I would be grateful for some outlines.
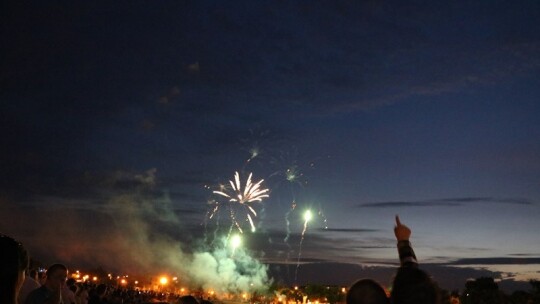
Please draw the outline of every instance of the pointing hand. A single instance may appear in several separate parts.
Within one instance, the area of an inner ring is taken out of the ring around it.
[[[402,224],[400,220],[399,215],[396,215],[395,219],[396,221],[396,225],[394,228],[394,232],[397,240],[400,241],[404,241],[402,240],[408,241],[411,235],[411,232],[410,228],[405,225]]]

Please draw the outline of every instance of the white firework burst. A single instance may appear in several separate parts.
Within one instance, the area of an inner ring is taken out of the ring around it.
[[[229,181],[231,189],[224,186],[221,187],[220,191],[213,191],[213,193],[221,196],[227,198],[229,203],[236,203],[242,206],[248,210],[246,218],[250,223],[253,232],[256,230],[252,216],[257,218],[257,213],[251,205],[254,202],[262,202],[263,199],[269,197],[269,189],[262,188],[263,179],[254,184],[252,181],[252,173],[250,173],[248,178],[243,188],[241,182],[239,173],[235,171],[234,180]],[[236,219],[235,212],[231,208],[231,219],[236,226],[242,234],[242,230]],[[214,214],[219,207],[218,205],[213,212]]]

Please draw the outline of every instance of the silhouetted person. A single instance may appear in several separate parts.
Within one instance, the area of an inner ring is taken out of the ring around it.
[[[22,304],[23,303],[25,303],[26,299],[29,294],[29,293],[38,288],[41,286],[36,279],[37,277],[37,271],[35,270],[31,270],[28,275],[26,275],[18,296],[18,302]]]
[[[103,304],[107,303],[105,298],[107,293],[108,288],[107,285],[103,284],[99,284],[88,300],[88,304]]]
[[[53,264],[47,269],[45,283],[39,288],[31,292],[28,296],[26,300],[25,304],[54,304],[63,303],[61,290],[65,287],[68,271],[67,267],[61,264]]]
[[[428,274],[418,268],[418,263],[413,249],[409,240],[411,235],[411,229],[400,222],[399,216],[396,215],[396,225],[394,229],[395,235],[398,242],[397,246],[401,265],[398,270],[394,279],[391,295],[392,304],[439,304],[439,291],[437,286],[432,280]]]
[[[77,288],[75,285],[76,281],[75,279],[71,278],[67,280],[65,285],[62,290],[62,298],[64,302],[64,304],[77,304],[76,301],[75,295]]]
[[[25,272],[28,267],[29,261],[28,254],[23,245],[12,238],[4,235],[0,235],[0,303],[4,304],[17,304],[17,299],[19,291],[25,279]]]
[[[177,304],[199,304],[199,301],[194,297],[190,295],[186,295],[179,298]]]
[[[81,284],[77,287],[79,287],[76,293],[77,303],[80,304],[87,304],[89,299],[89,297],[88,288],[86,284]]]
[[[390,304],[389,300],[383,288],[375,281],[371,279],[361,279],[354,283],[349,289],[346,296],[346,304]]]

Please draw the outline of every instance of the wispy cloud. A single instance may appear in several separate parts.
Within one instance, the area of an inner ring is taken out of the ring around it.
[[[395,201],[393,202],[381,202],[369,203],[359,204],[358,207],[365,208],[383,208],[406,207],[416,207],[437,206],[460,206],[460,204],[454,203],[446,203],[424,202],[410,202],[402,201],[402,202]]]
[[[525,257],[520,258],[506,257],[489,257],[487,258],[469,258],[459,259],[452,262],[448,263],[448,265],[494,265],[509,264],[513,265],[534,264],[540,264],[540,257],[529,257],[525,258]]]
[[[415,201],[397,201],[377,202],[357,204],[357,207],[364,208],[384,208],[407,207],[456,207],[463,206],[467,204],[478,203],[489,204],[496,203],[501,204],[524,205],[531,205],[536,203],[527,199],[515,198],[506,198],[484,197],[462,197],[460,198],[449,198]]]
[[[317,231],[324,232],[343,232],[347,233],[349,232],[353,233],[362,232],[378,232],[382,230],[378,229],[357,228],[318,228]]]
[[[485,197],[465,197],[461,198],[454,198],[440,199],[436,201],[443,202],[447,202],[470,203],[479,203],[494,202],[496,203],[511,204],[528,205],[535,204],[531,201],[526,199],[520,198],[505,198]]]

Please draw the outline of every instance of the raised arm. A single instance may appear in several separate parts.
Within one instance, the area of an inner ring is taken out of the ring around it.
[[[398,252],[400,260],[401,267],[417,267],[418,263],[413,249],[409,240],[410,236],[411,236],[411,232],[410,228],[403,224],[402,224],[398,215],[397,214],[395,218],[396,224],[394,230],[395,235],[397,240],[397,244]]]

